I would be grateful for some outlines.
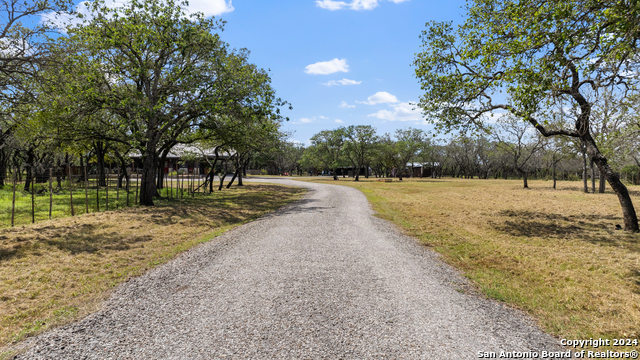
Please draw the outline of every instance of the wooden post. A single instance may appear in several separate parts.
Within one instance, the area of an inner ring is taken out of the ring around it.
[[[86,164],[83,168],[84,174],[85,183],[84,181],[85,189],[85,213],[87,213],[89,212],[88,207],[88,182],[87,169]]]
[[[116,208],[118,207],[119,203],[119,194],[120,184],[119,180],[120,176],[118,176],[121,174],[117,174],[119,175],[116,177]]]
[[[106,180],[106,192],[105,207],[105,211],[108,211],[108,196],[109,180],[109,176],[111,171],[110,167],[107,173]]]
[[[129,196],[130,184],[130,175],[126,177],[126,194],[127,192],[126,199],[126,206],[129,207],[129,200],[130,194]],[[126,168],[125,171],[127,171]]]
[[[136,190],[135,201],[135,205],[138,205],[138,197],[139,181],[138,174],[138,170],[136,167]]]
[[[99,173],[96,180],[96,198],[97,210],[95,211],[99,212],[100,211],[99,208],[100,203],[99,200],[99,182],[100,178]]]
[[[164,177],[164,187],[166,194],[165,196],[168,198],[169,198],[168,180],[168,173],[167,176]]]
[[[75,216],[72,191],[73,191],[72,186],[72,182],[70,165],[68,165],[68,178],[70,195],[71,213],[72,216]]]
[[[16,189],[16,185],[17,169],[13,174],[13,193],[12,208],[11,223],[11,227],[15,226],[14,225],[15,213],[15,203]]]
[[[32,174],[31,194],[32,204],[32,224],[35,223],[35,193],[34,189],[35,187],[35,171],[33,166],[33,164],[31,168]]]
[[[53,170],[51,167],[49,170],[49,195],[50,193],[49,219],[53,218],[52,217],[52,205],[53,201],[52,196],[52,182]]]

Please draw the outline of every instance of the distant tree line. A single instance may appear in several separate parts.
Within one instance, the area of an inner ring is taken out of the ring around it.
[[[412,177],[417,176],[492,179],[522,179],[524,188],[528,188],[528,178],[553,180],[554,189],[558,180],[583,180],[584,192],[605,193],[606,180],[594,163],[589,161],[585,150],[580,141],[574,139],[548,138],[538,133],[529,124],[511,116],[503,116],[495,121],[492,133],[460,134],[445,139],[437,138],[419,129],[409,128],[396,130],[393,134],[378,135],[374,127],[367,125],[352,126],[322,131],[313,136],[308,147],[291,144],[278,148],[279,174],[329,174],[337,181],[339,169],[366,169],[365,176],[386,177]],[[610,166],[627,181],[640,184],[640,167],[634,152],[621,152],[620,147],[628,146],[633,137],[616,132],[608,134],[607,138],[614,148],[605,150],[616,155],[611,157]],[[361,171],[353,171],[354,180],[358,181]],[[600,179],[596,190],[596,179]],[[419,173],[414,168],[422,169]]]

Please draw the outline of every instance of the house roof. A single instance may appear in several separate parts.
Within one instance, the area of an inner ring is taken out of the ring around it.
[[[200,157],[215,158],[215,153],[213,148],[202,148],[192,145],[178,144],[171,149],[167,155],[166,159],[181,159],[186,154],[198,156]],[[219,158],[227,158],[235,154],[234,149],[228,152],[220,151],[218,153]],[[140,152],[136,151],[132,151],[128,157],[135,158],[140,158],[141,156]]]

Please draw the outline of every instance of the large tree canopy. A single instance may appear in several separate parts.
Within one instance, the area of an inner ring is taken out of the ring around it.
[[[240,118],[271,117],[279,118],[277,107],[282,102],[274,96],[267,73],[247,62],[248,52],[231,50],[216,32],[222,29],[223,24],[198,13],[187,15],[185,3],[177,3],[172,0],[131,0],[124,5],[109,9],[102,0],[91,4],[92,18],[68,31],[69,36],[60,42],[61,52],[66,54],[58,75],[61,79],[55,91],[64,94],[61,105],[75,122],[66,121],[62,126],[87,129],[87,118],[92,117],[89,133],[98,129],[110,128],[109,133],[96,133],[109,140],[126,143],[141,153],[143,161],[141,192],[141,205],[152,205],[156,190],[155,180],[159,153],[167,151],[177,143],[195,141],[194,135],[199,128],[215,128],[217,123],[231,116]]]
[[[508,0],[470,0],[467,5],[468,17],[462,25],[455,27],[450,23],[429,22],[422,35],[423,51],[415,56],[415,71],[424,91],[419,104],[427,118],[443,131],[478,129],[487,129],[487,118],[500,112],[509,112],[530,123],[544,136],[566,136],[580,139],[586,147],[588,155],[608,181],[618,196],[623,210],[625,229],[638,232],[637,217],[627,190],[610,167],[590,132],[591,111],[598,92],[604,90],[624,96],[637,89],[640,4],[631,0],[614,1],[576,0],[547,1],[539,0],[514,1]],[[550,109],[557,106],[575,109],[572,127],[558,128],[546,123]]]

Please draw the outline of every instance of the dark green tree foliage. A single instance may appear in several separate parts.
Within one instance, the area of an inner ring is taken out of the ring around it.
[[[65,82],[58,87],[64,93],[67,110],[76,118],[106,112],[114,116],[99,116],[96,121],[107,122],[112,131],[108,136],[108,140],[128,143],[142,155],[141,205],[152,205],[157,191],[155,180],[160,156],[179,143],[192,142],[205,132],[195,133],[198,128],[215,129],[229,114],[243,118],[248,111],[253,115],[270,116],[279,100],[274,98],[266,73],[247,62],[248,51],[231,51],[215,32],[222,30],[222,23],[206,18],[200,13],[186,15],[186,3],[177,3],[172,0],[132,0],[121,7],[109,9],[102,0],[91,4],[93,19],[69,30],[69,36],[61,45],[68,54],[60,73]]]
[[[501,0],[471,0],[467,6],[468,16],[465,23],[455,29],[450,23],[429,22],[422,36],[422,52],[415,56],[415,72],[424,92],[419,104],[430,121],[434,122],[439,129],[447,132],[455,130],[487,129],[487,115],[496,112],[509,112],[530,123],[544,136],[565,136],[579,139],[585,145],[588,156],[598,167],[618,196],[623,210],[625,230],[638,231],[637,217],[627,189],[609,165],[590,132],[591,110],[594,104],[588,92],[608,91],[623,93],[636,90],[637,80],[640,3],[632,0],[612,1],[586,0],[570,1],[566,0],[554,1],[532,0],[521,1]],[[576,109],[571,128],[556,128],[544,123],[547,113],[554,106],[563,106]]]
[[[374,152],[374,144],[378,141],[378,137],[376,134],[376,129],[369,125],[351,125],[351,126],[344,128],[344,152],[345,156],[349,161],[354,169],[354,180],[358,182],[361,169],[365,168],[365,176],[368,177],[368,166],[371,160],[371,157]]]
[[[314,159],[319,167],[329,169],[334,180],[338,180],[336,169],[343,164],[343,150],[345,138],[345,133],[344,128],[340,128],[333,130],[324,130],[315,135],[310,139],[311,145],[307,150],[307,157]]]
[[[31,88],[39,72],[50,60],[51,51],[46,35],[53,29],[47,22],[33,21],[33,18],[50,13],[69,11],[72,1],[62,0],[27,1],[21,0],[0,0],[0,186],[4,185],[10,160],[15,157],[21,157],[17,153],[16,144],[20,142],[14,135],[16,128],[20,125],[16,117],[16,113],[30,110],[21,105],[33,103],[35,98]]]

